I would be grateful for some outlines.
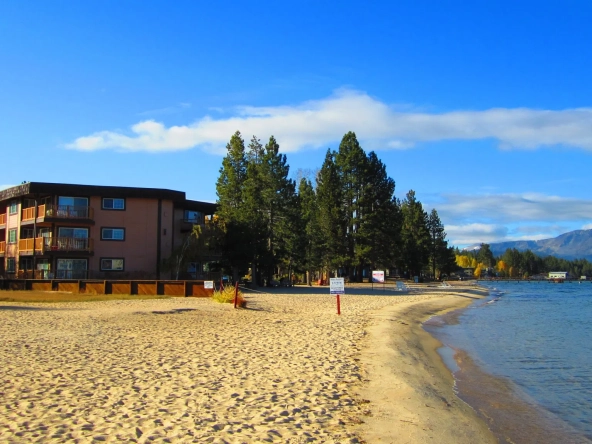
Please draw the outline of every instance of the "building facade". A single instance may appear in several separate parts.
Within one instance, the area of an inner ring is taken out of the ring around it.
[[[170,257],[196,224],[202,224],[215,213],[216,204],[187,200],[184,192],[162,189],[29,182],[0,191],[0,275],[9,278],[15,277],[69,279],[107,278],[168,279],[171,274],[163,268],[164,261]]]

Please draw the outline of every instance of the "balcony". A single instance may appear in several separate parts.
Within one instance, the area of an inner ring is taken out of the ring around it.
[[[6,217],[7,219],[6,213],[2,213],[4,214],[0,214],[0,225],[6,225]]]
[[[19,240],[19,253],[22,255],[33,255],[33,247],[35,254],[44,254],[52,252],[69,252],[92,253],[94,249],[94,243],[93,239],[85,238],[75,238],[59,237],[55,238],[49,237],[39,237],[35,239],[31,238]]]
[[[6,243],[5,241],[1,241],[0,244],[0,255],[4,255],[6,251]]]
[[[93,220],[94,216],[94,212],[93,208],[85,206],[79,206],[57,205],[50,204],[46,205],[39,205],[37,208],[37,221],[41,222],[47,219],[87,220]],[[22,222],[33,221],[35,217],[35,207],[30,207],[22,210]]]

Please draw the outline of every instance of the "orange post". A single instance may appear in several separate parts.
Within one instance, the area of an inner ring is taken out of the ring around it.
[[[337,309],[337,314],[340,315],[340,295],[338,294],[336,295]]]

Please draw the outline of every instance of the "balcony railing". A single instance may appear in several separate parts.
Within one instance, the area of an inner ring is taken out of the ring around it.
[[[0,254],[5,254],[6,248],[6,243],[5,241],[1,241],[0,244]]]
[[[0,225],[5,225],[6,223],[6,213],[2,213],[4,214],[0,214]]]
[[[51,239],[47,238],[39,237],[34,239],[32,238],[19,239],[19,253],[25,255],[33,255],[33,247],[37,253],[43,254],[44,250],[44,239]]]
[[[50,250],[55,251],[93,251],[93,239],[85,238],[76,238],[58,237],[56,238],[47,238],[50,242]]]
[[[43,218],[48,217],[68,219],[93,219],[94,215],[93,207],[81,206],[57,205],[49,204],[47,205],[38,205],[37,218]],[[22,210],[22,220],[25,221],[34,219],[35,209],[33,206]]]
[[[94,244],[93,239],[85,238],[79,238],[59,237],[55,238],[49,237],[39,237],[35,239],[31,238],[19,239],[19,253],[25,255],[33,255],[33,245],[34,243],[35,252],[39,254],[43,254],[50,251],[69,252],[92,252]]]

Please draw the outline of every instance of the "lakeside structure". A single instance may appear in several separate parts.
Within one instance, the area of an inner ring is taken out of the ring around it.
[[[169,258],[196,224],[202,224],[215,213],[216,204],[186,199],[185,192],[165,189],[27,182],[20,185],[0,191],[0,275],[9,278],[27,277],[41,279],[135,278],[156,279],[168,278],[162,267],[163,261]],[[192,264],[195,273],[203,272],[203,264]]]

